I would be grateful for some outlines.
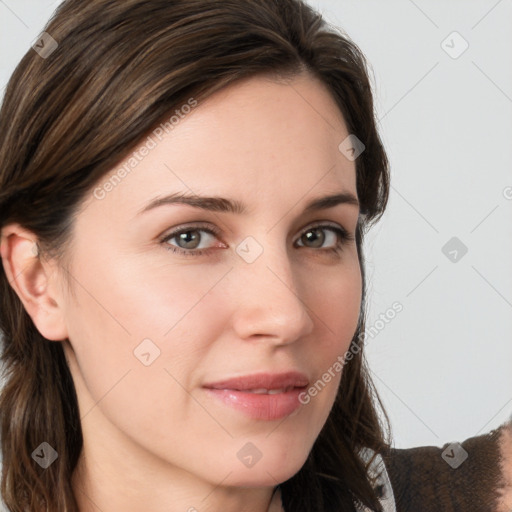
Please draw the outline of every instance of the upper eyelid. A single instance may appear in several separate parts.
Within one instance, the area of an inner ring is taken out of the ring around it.
[[[210,224],[203,224],[200,222],[194,224],[179,226],[161,237],[162,242],[163,241],[172,239],[181,233],[189,231],[201,231],[203,230],[212,234],[218,237],[221,233],[220,229]],[[322,220],[318,220],[310,223],[299,230],[298,240],[308,230],[318,227],[340,229],[344,231],[350,236],[350,231],[342,225],[333,221]]]
[[[211,224],[207,223],[204,224],[200,222],[195,223],[188,223],[181,226],[176,227],[169,231],[169,234],[178,233],[187,231],[200,230],[209,230],[216,234],[220,234],[222,230]],[[339,223],[334,221],[322,220],[316,220],[318,221],[313,221],[302,228],[300,228],[299,232],[305,232],[303,231],[314,227],[340,227],[344,229],[348,229]]]
[[[161,238],[165,240],[166,239],[172,238],[176,236],[181,233],[189,231],[206,231],[215,235],[216,236],[220,236],[221,230],[211,225],[204,225],[200,223],[196,223],[189,226],[186,225],[180,226],[167,232]]]

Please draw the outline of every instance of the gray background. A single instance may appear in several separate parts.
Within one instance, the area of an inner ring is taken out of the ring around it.
[[[367,327],[375,327],[368,338],[368,358],[378,390],[391,417],[395,446],[440,445],[489,431],[508,419],[512,410],[512,201],[512,98],[512,0],[437,1],[403,0],[309,0],[330,22],[344,30],[359,45],[371,63],[379,128],[391,162],[392,186],[389,208],[381,223],[370,233],[366,246],[370,313]],[[29,48],[60,1],[0,0],[0,95],[17,62]],[[451,261],[441,249],[454,236],[469,249],[464,256],[457,247],[457,261]],[[387,323],[376,322],[397,301],[404,309]]]

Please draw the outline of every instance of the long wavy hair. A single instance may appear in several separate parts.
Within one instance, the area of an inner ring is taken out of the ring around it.
[[[356,160],[357,190],[362,210],[356,240],[363,281],[363,294],[358,326],[352,341],[353,358],[345,363],[338,395],[331,412],[303,467],[281,486],[284,510],[295,512],[354,510],[358,503],[379,511],[378,497],[367,472],[369,464],[357,454],[365,446],[378,453],[389,444],[390,423],[369,375],[363,354],[366,301],[366,285],[362,247],[366,230],[382,216],[389,198],[388,161],[376,127],[368,64],[361,50],[340,30],[327,23],[320,14],[300,0],[64,0],[43,30],[56,41],[46,55],[29,48],[10,78],[0,112],[0,228],[15,221],[36,235],[41,256],[55,258],[62,264],[77,210],[100,180],[174,110],[193,98],[200,102],[216,91],[240,79],[262,74],[277,78],[294,76],[306,71],[326,85],[343,115],[349,131],[364,143],[366,149]],[[2,338],[3,387],[0,398],[0,428],[2,459],[1,497],[10,511],[79,512],[70,481],[83,445],[77,397],[61,343],[45,339],[35,327],[0,265],[0,330]],[[59,453],[59,459],[44,471],[30,455],[45,440]],[[46,50],[51,41],[45,34]]]

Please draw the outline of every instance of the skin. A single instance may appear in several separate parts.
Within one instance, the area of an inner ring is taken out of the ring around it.
[[[226,87],[193,109],[102,201],[90,194],[76,217],[71,243],[67,249],[69,265],[67,272],[54,261],[33,256],[34,235],[15,224],[3,228],[2,260],[9,278],[41,334],[51,340],[62,341],[78,395],[85,447],[72,483],[82,512],[105,510],[266,512],[274,487],[300,470],[330,411],[342,376],[339,372],[315,398],[282,421],[254,420],[208,396],[202,387],[203,383],[254,373],[300,370],[314,383],[346,352],[356,329],[360,307],[362,282],[355,241],[342,241],[328,227],[316,232],[321,241],[308,241],[302,232],[317,221],[343,227],[354,236],[359,215],[358,205],[343,204],[307,214],[303,208],[312,199],[346,191],[357,197],[355,163],[346,158],[337,147],[350,134],[336,103],[320,82],[304,73],[285,84],[261,76]],[[208,212],[186,205],[165,205],[137,215],[151,199],[177,192],[233,198],[247,205],[247,214]],[[162,237],[181,225],[193,228],[198,223],[219,228],[219,236],[195,231],[201,249],[211,249],[201,255],[179,255],[167,249],[180,246],[178,238],[161,242]],[[134,356],[134,349],[146,338],[160,349],[160,356],[147,367]],[[250,235],[264,250],[254,262],[248,263],[237,254],[236,247]],[[263,454],[254,467],[246,468],[236,454],[249,441]],[[340,242],[338,254],[328,250]]]
[[[500,493],[500,495],[497,512],[508,512],[512,511],[512,419],[503,430],[500,440],[501,462],[501,467],[504,480],[504,485]]]

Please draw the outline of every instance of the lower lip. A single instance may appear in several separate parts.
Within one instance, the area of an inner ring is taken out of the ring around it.
[[[264,420],[269,421],[281,419],[291,414],[300,407],[299,395],[306,388],[295,388],[286,392],[275,394],[258,394],[236,390],[224,389],[217,389],[205,388],[208,392],[222,401],[226,404],[244,413],[253,419]]]

